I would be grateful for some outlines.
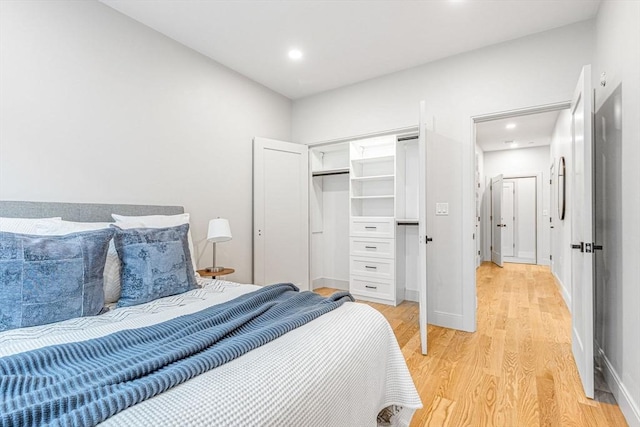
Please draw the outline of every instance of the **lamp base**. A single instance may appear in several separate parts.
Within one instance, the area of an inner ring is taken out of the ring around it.
[[[208,267],[207,266],[206,271],[211,273],[220,272],[224,270],[224,267]]]

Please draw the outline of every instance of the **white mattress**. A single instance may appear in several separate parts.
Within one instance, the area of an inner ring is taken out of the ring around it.
[[[422,405],[391,327],[381,314],[367,305],[349,302],[309,323],[224,365],[197,377],[162,394],[119,413],[101,425],[110,426],[375,426],[377,413],[388,405],[403,407],[392,420],[394,425],[408,425],[414,411]],[[213,281],[203,288],[138,306],[116,309],[100,316],[75,319],[51,325],[0,332],[0,357],[49,345],[95,338],[120,330],[155,324],[174,317],[198,311],[256,289],[254,285],[240,285],[223,281]]]

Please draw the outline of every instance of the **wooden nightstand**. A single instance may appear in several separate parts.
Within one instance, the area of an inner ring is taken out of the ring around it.
[[[215,272],[210,272],[205,269],[199,270],[197,270],[201,277],[208,277],[217,278],[215,277],[231,274],[235,272],[235,270],[231,268],[225,268],[221,271]]]

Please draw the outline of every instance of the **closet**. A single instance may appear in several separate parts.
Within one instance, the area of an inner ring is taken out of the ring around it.
[[[405,299],[418,300],[418,214],[419,160],[418,139],[416,135],[387,135],[310,147],[310,242],[310,271],[312,288],[327,287],[348,290],[358,299],[392,305],[397,305]]]

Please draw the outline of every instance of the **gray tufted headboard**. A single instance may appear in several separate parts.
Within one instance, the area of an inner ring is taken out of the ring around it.
[[[2,201],[0,202],[0,217],[31,218],[60,217],[64,220],[84,222],[113,222],[111,215],[113,213],[130,216],[149,215],[172,215],[184,213],[184,208],[180,206],[132,205],[124,204],[67,203],[53,202]]]

